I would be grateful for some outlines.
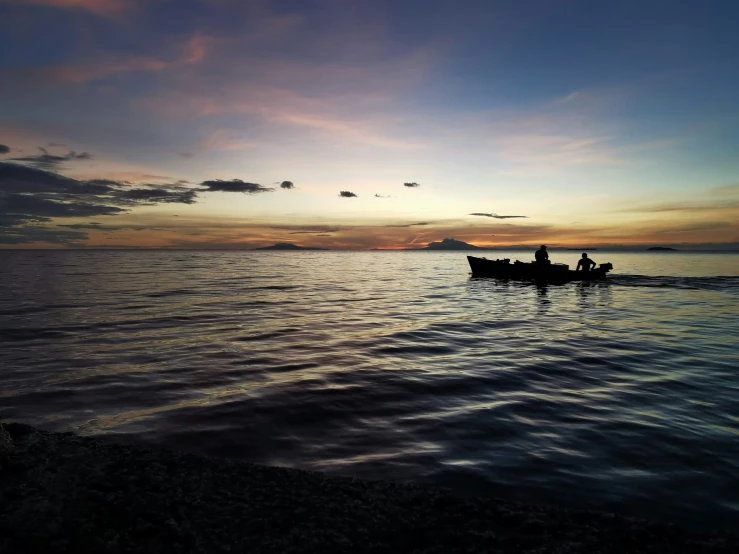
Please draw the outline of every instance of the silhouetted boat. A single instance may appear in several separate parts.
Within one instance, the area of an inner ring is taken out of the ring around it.
[[[605,280],[607,274],[612,268],[612,263],[604,263],[588,272],[570,270],[567,264],[555,264],[541,265],[534,262],[528,263],[521,262],[517,260],[511,263],[509,259],[497,260],[490,260],[483,258],[467,256],[468,261],[474,277],[486,277],[554,283],[558,284],[572,281],[593,280]]]

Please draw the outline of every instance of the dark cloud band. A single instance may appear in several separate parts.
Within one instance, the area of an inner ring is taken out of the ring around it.
[[[24,244],[36,242],[59,244],[77,244],[86,239],[88,230],[113,231],[120,229],[95,223],[77,223],[65,226],[60,224],[52,228],[29,224],[49,223],[53,218],[81,218],[116,215],[124,213],[135,207],[162,204],[194,204],[200,192],[234,192],[251,194],[275,190],[236,179],[231,181],[213,180],[203,182],[198,188],[182,182],[135,185],[125,182],[106,179],[79,180],[64,176],[42,167],[55,168],[64,159],[88,159],[90,155],[71,152],[65,156],[53,156],[53,160],[27,157],[15,161],[19,163],[0,162],[0,244]],[[316,230],[326,232],[324,227]],[[44,152],[43,156],[52,156]]]
[[[273,191],[275,189],[270,187],[265,187],[259,184],[246,182],[239,179],[225,180],[216,179],[202,182],[201,186],[205,187],[204,192],[235,192],[249,194],[253,194]]]

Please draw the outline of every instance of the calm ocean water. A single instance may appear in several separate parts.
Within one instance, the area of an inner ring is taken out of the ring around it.
[[[545,287],[470,278],[464,252],[336,252],[4,251],[0,257],[0,416],[54,430],[67,430],[159,444],[195,452],[346,475],[449,486],[462,493],[491,494],[518,500],[606,510],[702,525],[731,525],[739,522],[739,254],[640,253],[591,253],[596,262],[612,261],[615,268],[610,282]],[[485,256],[531,259],[532,252],[487,252]],[[578,252],[552,252],[553,259],[574,265]]]

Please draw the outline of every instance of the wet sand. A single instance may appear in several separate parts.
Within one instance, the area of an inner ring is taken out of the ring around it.
[[[0,553],[236,552],[281,553],[386,552],[616,553],[634,552],[665,553],[739,553],[739,537],[721,532],[691,532],[674,526],[624,518],[613,515],[513,503],[491,498],[460,497],[441,489],[332,477],[291,469],[258,466],[233,460],[202,457],[173,451],[113,443],[105,439],[40,431],[22,424],[5,424],[13,444],[4,446],[0,435]]]

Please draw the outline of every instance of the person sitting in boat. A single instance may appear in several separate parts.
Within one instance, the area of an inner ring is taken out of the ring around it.
[[[597,265],[593,260],[589,259],[587,253],[582,253],[582,256],[577,265],[576,271],[580,271],[581,267],[583,272],[588,272]]]
[[[539,264],[550,264],[549,257],[547,251],[547,245],[541,245],[540,249],[536,251],[535,255],[536,263]]]

